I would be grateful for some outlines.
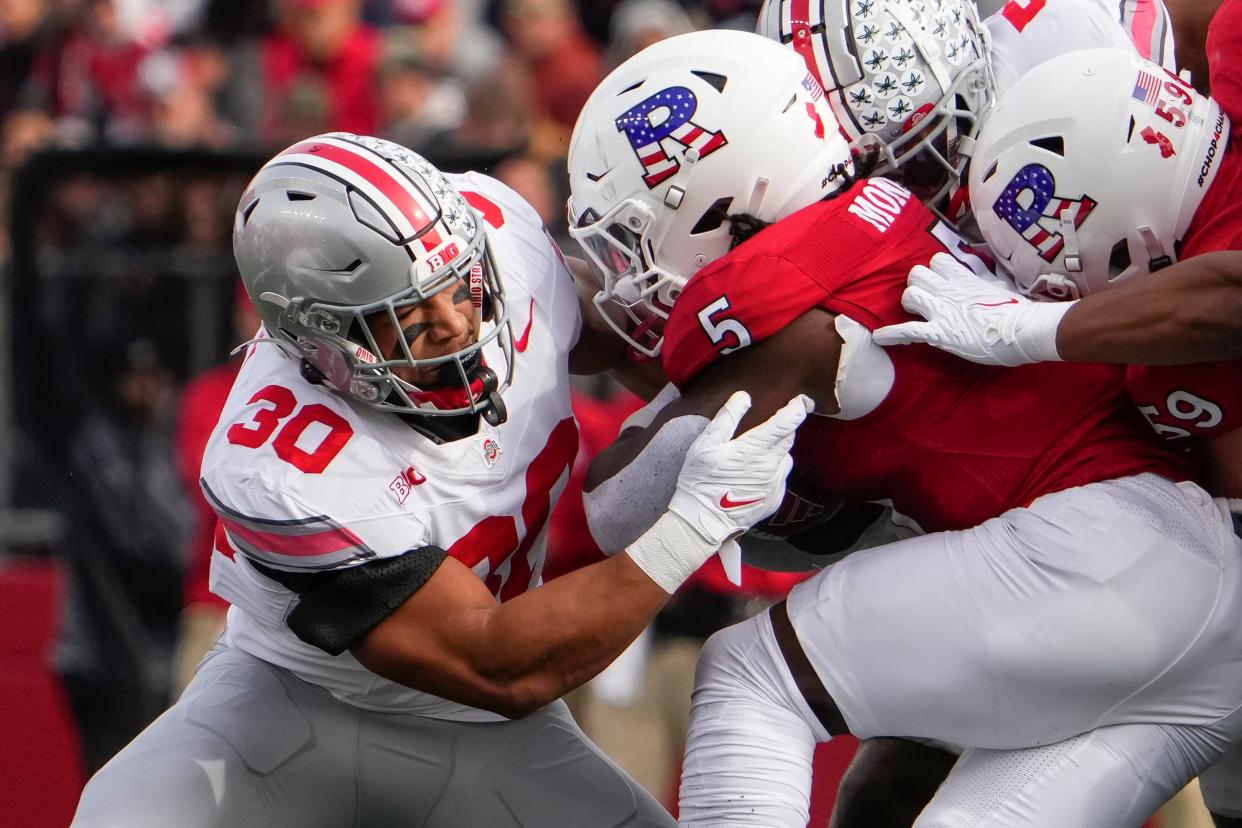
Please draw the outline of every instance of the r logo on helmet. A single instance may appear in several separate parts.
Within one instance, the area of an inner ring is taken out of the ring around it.
[[[680,170],[680,162],[666,151],[663,142],[670,139],[688,149],[695,149],[701,159],[728,143],[722,132],[713,132],[694,123],[691,119],[697,111],[697,98],[691,90],[682,86],[673,86],[657,92],[618,117],[615,122],[618,130],[623,131],[645,171],[643,179],[649,189],[654,188]],[[656,114],[660,120],[652,119]]]
[[[1041,164],[1032,163],[1025,166],[1013,177],[992,206],[993,211],[1037,250],[1044,261],[1053,262],[1064,246],[1064,239],[1060,231],[1064,219],[1068,218],[1077,230],[1098,202],[1084,194],[1078,200],[1055,196],[1056,182],[1050,170]]]

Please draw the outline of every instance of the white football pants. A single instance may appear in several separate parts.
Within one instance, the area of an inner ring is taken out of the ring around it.
[[[1143,475],[1055,493],[966,531],[934,534],[855,554],[794,588],[786,604],[789,623],[803,653],[851,732],[862,738],[894,735],[967,745],[967,752],[918,821],[920,828],[971,826],[1018,828],[1119,828],[1137,825],[1242,735],[1242,545],[1223,506],[1196,486]],[[769,613],[718,633],[705,647],[697,674],[681,794],[681,822],[687,825],[805,825],[808,817],[811,757],[816,742],[830,739],[829,731],[799,690],[774,633]]]
[[[480,723],[446,721],[399,713],[367,711],[338,701],[325,690],[236,648],[220,646],[208,656],[179,701],[98,772],[85,787],[73,828],[229,828],[252,825],[312,828],[419,826],[673,826],[673,819],[659,804],[591,744],[559,701],[521,720]]]

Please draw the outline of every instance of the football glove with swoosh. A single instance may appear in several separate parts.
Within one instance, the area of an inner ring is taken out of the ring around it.
[[[901,303],[906,310],[926,318],[926,322],[910,322],[883,327],[873,332],[873,341],[883,346],[925,343],[973,362],[989,365],[1014,366],[1036,362],[1061,360],[1055,343],[1058,324],[1074,302],[1034,302],[1018,293],[1007,280],[980,276],[949,255],[941,253],[932,258],[931,267],[915,266],[910,273]]]
[[[782,501],[786,478],[792,466],[791,450],[796,429],[815,406],[804,394],[794,398],[763,423],[734,438],[733,434],[752,403],[746,392],[734,393],[690,446],[666,514],[626,551],[651,578],[671,593],[718,549],[731,580],[739,581],[740,552],[734,539],[776,510]]]

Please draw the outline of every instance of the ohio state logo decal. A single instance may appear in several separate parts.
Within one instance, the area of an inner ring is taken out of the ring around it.
[[[1064,247],[1064,239],[1060,232],[1064,218],[1069,218],[1074,229],[1079,227],[1098,203],[1085,194],[1076,200],[1055,195],[1056,182],[1050,170],[1041,164],[1033,163],[1025,166],[1014,176],[991,207],[995,213],[1034,247],[1045,261],[1052,262]]]
[[[503,452],[497,440],[491,437],[487,437],[482,442],[481,449],[484,463],[487,468],[494,466]]]
[[[650,190],[675,174],[680,168],[680,161],[671,154],[682,149],[695,149],[701,159],[728,143],[722,131],[712,132],[691,121],[697,110],[697,98],[691,90],[682,86],[673,86],[657,92],[618,117],[615,121],[618,131],[623,131],[645,171],[643,179]]]

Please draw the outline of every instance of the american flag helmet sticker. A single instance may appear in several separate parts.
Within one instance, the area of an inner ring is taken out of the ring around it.
[[[1154,106],[1158,99],[1161,82],[1156,76],[1140,69],[1132,94],[1133,98],[1149,106]]]

